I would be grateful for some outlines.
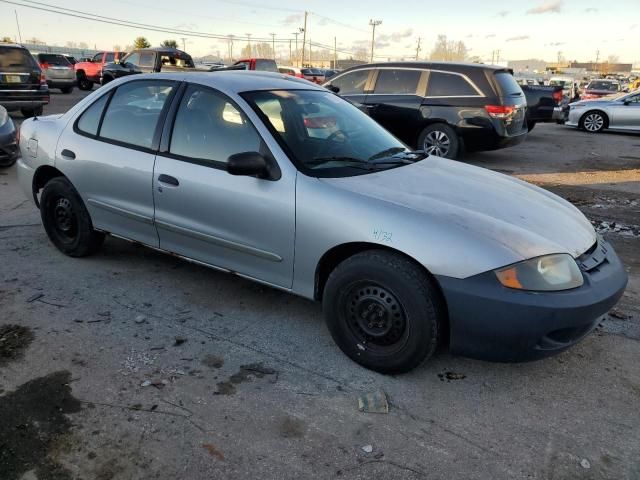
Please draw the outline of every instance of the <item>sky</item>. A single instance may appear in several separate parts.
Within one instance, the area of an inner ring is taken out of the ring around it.
[[[597,54],[602,61],[612,55],[627,63],[640,63],[640,0],[512,0],[508,2],[493,0],[458,0],[445,2],[429,0],[262,0],[116,0],[93,2],[71,0],[39,0],[39,6],[50,5],[102,16],[182,30],[240,37],[271,38],[270,33],[285,41],[278,47],[284,56],[289,48],[288,41],[303,24],[304,10],[309,11],[307,33],[313,42],[332,45],[336,37],[340,58],[346,58],[348,52],[358,48],[370,49],[371,35],[370,19],[383,21],[376,29],[376,56],[393,58],[414,56],[419,38],[422,46],[421,56],[427,56],[439,34],[464,42],[472,55],[488,61],[497,49],[501,60],[542,59],[555,62],[559,54],[568,60],[595,61]],[[156,32],[95,22],[31,9],[14,3],[36,4],[22,0],[11,0],[14,4],[0,0],[0,36],[18,37],[14,9],[18,14],[23,40],[34,37],[53,45],[65,45],[68,41],[85,42],[92,48],[110,50],[115,45],[130,46],[137,35],[144,35],[154,46],[166,39],[186,38],[186,50],[195,57],[228,52],[227,41]],[[234,41],[234,54],[247,43],[245,39]]]

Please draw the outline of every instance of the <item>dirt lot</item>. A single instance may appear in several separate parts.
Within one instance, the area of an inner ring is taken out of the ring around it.
[[[59,253],[47,240],[34,205],[19,192],[14,168],[0,172],[0,476],[1,480],[278,478],[417,479],[640,479],[640,193],[640,136],[618,134],[589,135],[558,125],[538,125],[524,144],[512,149],[469,156],[466,161],[531,181],[562,195],[581,208],[615,246],[629,269],[630,284],[622,301],[596,332],[567,353],[544,361],[515,365],[487,363],[439,353],[431,362],[405,376],[382,376],[359,367],[342,355],[329,336],[317,304],[114,239],[108,239],[100,255],[74,260]],[[390,414],[368,414],[357,411],[357,396],[381,388],[389,395]],[[54,95],[46,113],[63,112],[83,94]]]

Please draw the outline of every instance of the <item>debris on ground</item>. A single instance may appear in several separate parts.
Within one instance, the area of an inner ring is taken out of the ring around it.
[[[612,222],[596,220],[590,220],[593,226],[597,233],[602,235],[610,233],[614,233],[618,234],[622,236],[633,237],[640,237],[640,226],[636,225],[628,225],[613,221]]]
[[[254,364],[242,365],[237,373],[232,375],[227,381],[217,382],[218,390],[213,394],[218,395],[230,395],[236,392],[235,386],[244,382],[252,379],[255,377],[262,378],[266,375],[275,375],[277,380],[277,371],[272,368],[263,366],[263,363],[252,363]]]
[[[174,346],[179,346],[187,342],[187,338],[180,336],[176,336],[175,339]]]
[[[622,320],[626,320],[630,318],[631,318],[631,316],[624,313],[618,309],[616,308],[615,308],[610,311],[609,311],[608,315],[614,318]]]
[[[43,295],[45,294],[39,293],[33,295],[26,300],[27,303],[31,303],[45,296]]]
[[[373,451],[373,446],[371,445],[366,445],[361,447],[361,449],[366,453],[372,453]]]
[[[465,374],[455,372],[447,371],[448,372],[440,373],[438,375],[438,379],[439,377],[440,381],[445,381],[449,382],[453,380],[460,380],[466,378]]]
[[[582,459],[580,462],[581,467],[585,469],[589,469],[591,467],[590,462],[586,459]]]
[[[358,397],[358,410],[367,413],[378,413],[385,414],[389,413],[389,406],[386,394],[383,390],[379,389],[378,390],[362,395]]]
[[[214,368],[217,369],[221,368],[224,364],[224,360],[223,357],[211,354],[207,354],[203,359],[201,363],[206,366],[210,368]]]
[[[18,325],[8,324],[0,326],[0,366],[10,361],[18,359],[34,339],[33,334],[29,328]]]
[[[224,460],[224,456],[223,453],[218,450],[214,445],[210,444],[202,444],[203,448],[212,456],[217,458],[220,460]]]
[[[144,315],[137,315],[134,320],[136,324],[142,324],[146,322],[147,317]]]

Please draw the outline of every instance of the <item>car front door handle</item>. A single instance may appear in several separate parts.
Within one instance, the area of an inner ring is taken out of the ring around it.
[[[76,156],[74,152],[67,149],[63,149],[61,152],[61,156],[72,160],[76,158]]]
[[[175,186],[179,186],[179,180],[174,177],[164,174],[160,174],[158,178],[158,181],[165,184]]]

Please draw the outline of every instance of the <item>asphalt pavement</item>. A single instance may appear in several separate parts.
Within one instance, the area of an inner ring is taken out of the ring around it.
[[[456,357],[442,350],[430,362],[406,375],[385,376],[363,369],[346,358],[334,344],[322,320],[321,305],[110,237],[99,254],[78,260],[61,255],[48,241],[35,206],[18,189],[15,167],[0,172],[0,339],[0,463],[0,479],[61,479],[330,479],[636,479],[640,478],[640,201],[640,136],[609,133],[590,135],[556,124],[536,126],[525,143],[511,149],[469,155],[463,160],[537,183],[575,202],[615,246],[629,270],[630,286],[618,307],[580,345],[556,357],[527,364],[496,364]],[[383,389],[391,403],[388,415],[358,412],[358,396]],[[86,94],[77,90],[71,96],[54,93],[45,113],[62,113]]]

